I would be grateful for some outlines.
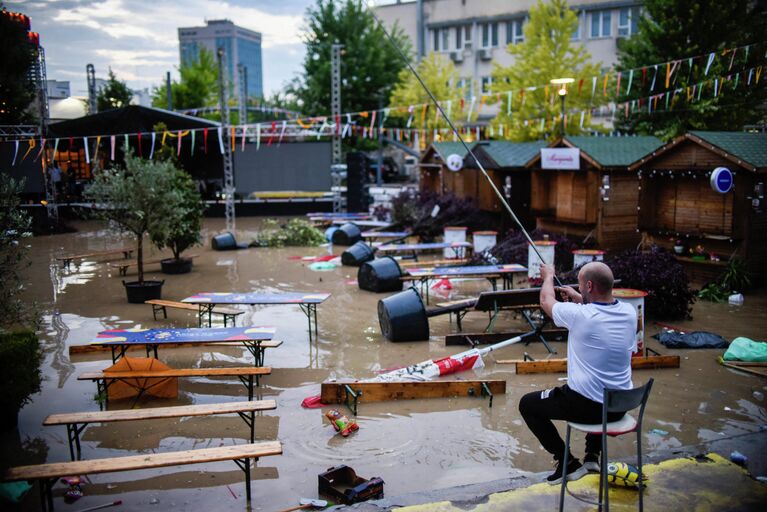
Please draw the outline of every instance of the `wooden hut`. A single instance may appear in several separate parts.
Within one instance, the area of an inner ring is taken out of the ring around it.
[[[639,199],[639,185],[636,172],[630,171],[630,166],[662,146],[662,142],[655,137],[647,136],[603,137],[579,136],[569,136],[551,143],[550,148],[571,148],[580,150],[575,162],[570,162],[572,169],[553,168],[543,164],[540,153],[528,163],[531,173],[531,210],[538,228],[581,238],[590,237],[603,249],[622,249],[636,246],[640,239],[637,207]]]
[[[516,143],[509,141],[483,141],[475,144],[472,150],[479,161],[486,170],[495,185],[504,195],[513,210],[525,227],[531,229],[535,227],[535,220],[531,213],[531,171],[526,165],[540,153],[540,149],[546,146],[546,141],[540,141]],[[467,170],[474,171],[479,180],[477,196],[480,209],[491,212],[503,212],[503,207],[499,199],[481,175],[478,166],[468,154],[464,161],[464,166]]]
[[[678,257],[685,265],[692,280],[698,283],[704,283],[717,278],[723,271],[729,258],[735,256],[743,258],[757,281],[767,281],[767,271],[764,266],[767,256],[767,215],[764,202],[764,184],[767,179],[767,133],[692,131],[647,155],[630,165],[630,170],[637,175],[641,189],[639,193],[639,229],[653,236],[655,242],[670,248],[675,245],[681,246],[682,253]],[[729,192],[721,193],[715,190],[711,183],[712,172],[719,167],[727,168],[733,173],[733,187]]]
[[[459,171],[455,172],[448,169],[447,160],[450,155],[457,154],[462,160],[467,153],[464,146],[459,142],[433,142],[425,151],[419,163],[419,191],[424,192],[429,192],[441,195],[446,192],[451,192],[461,197],[465,197],[472,192],[471,187],[467,190],[464,186],[465,176]]]

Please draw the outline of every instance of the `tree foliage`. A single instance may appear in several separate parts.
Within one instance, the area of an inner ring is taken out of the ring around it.
[[[301,100],[303,112],[310,115],[330,115],[331,87],[331,49],[334,42],[344,45],[341,61],[341,86],[342,112],[366,111],[379,108],[379,101],[386,102],[405,64],[386,36],[382,28],[360,0],[317,0],[316,4],[307,10],[305,35],[306,53],[302,72],[289,88],[289,92]],[[396,26],[389,31],[399,47],[409,56],[411,52],[410,41],[400,28]]]
[[[460,107],[460,100],[466,97],[467,87],[458,87],[460,76],[452,61],[440,53],[432,52],[418,63],[416,69],[426,85],[440,102],[440,106],[446,111],[450,110],[451,118],[453,113],[457,114]],[[390,104],[400,106],[411,106],[431,103],[429,95],[411,71],[406,68],[400,71],[397,83],[391,95]],[[446,123],[441,116],[434,112],[435,107],[429,104],[429,108],[424,117],[422,108],[414,109],[398,109],[390,111],[392,116],[407,119],[412,116],[412,126],[429,130],[446,127]],[[471,117],[476,120],[476,112]]]
[[[98,205],[94,215],[98,218],[112,222],[120,230],[134,234],[137,240],[138,281],[143,283],[143,237],[148,234],[152,239],[161,238],[173,229],[172,223],[176,221],[177,209],[186,198],[183,191],[176,188],[180,171],[169,161],[149,161],[133,155],[131,151],[126,151],[125,168],[115,167],[94,173],[94,179],[85,192],[87,200]]]
[[[626,131],[656,135],[667,140],[692,129],[705,130],[741,130],[744,124],[763,122],[767,117],[763,108],[767,95],[767,87],[760,86],[747,86],[746,69],[760,64],[765,51],[764,45],[756,45],[747,54],[743,49],[734,55],[723,51],[739,46],[761,42],[767,32],[767,3],[748,0],[735,0],[728,2],[705,0],[690,2],[682,0],[647,0],[643,3],[645,14],[639,20],[638,33],[629,39],[622,41],[618,49],[619,69],[624,70],[653,66],[647,71],[650,76],[655,74],[654,64],[680,59],[679,68],[668,88],[677,92],[669,109],[659,109],[649,113],[645,109],[637,109],[619,126]],[[656,86],[652,91],[650,78],[632,89],[632,98],[641,98],[667,90],[663,79],[666,69],[659,69]],[[691,68],[687,58],[707,54],[715,51],[715,57],[706,75],[706,59],[695,59]],[[720,93],[714,98],[713,83],[714,78],[719,78]],[[705,83],[701,97],[697,100],[697,84]],[[688,100],[688,87],[696,86],[696,94]],[[745,71],[736,81],[735,72]],[[720,80],[729,75],[731,80]]]
[[[27,239],[32,236],[31,229],[31,220],[28,214],[19,207],[20,202],[19,195],[23,190],[23,183],[13,179],[4,173],[0,175],[0,305],[0,328],[12,325],[24,325],[28,318],[27,311],[19,296],[23,288],[23,283],[20,272],[29,265],[29,261],[26,257],[29,249]]]
[[[524,27],[524,42],[509,44],[506,51],[515,58],[514,63],[507,67],[496,65],[493,74],[493,92],[501,95],[502,103],[497,122],[510,127],[506,136],[515,141],[539,140],[553,133],[558,134],[561,109],[557,86],[550,84],[550,80],[565,77],[575,78],[575,82],[567,88],[566,110],[574,114],[568,115],[567,134],[581,133],[580,122],[575,120],[581,111],[603,103],[608,99],[598,95],[590,96],[591,83],[581,85],[580,81],[599,75],[600,65],[592,62],[589,54],[582,45],[573,43],[572,37],[577,28],[578,19],[565,0],[552,0],[548,3],[538,0],[537,4],[530,8],[529,20]],[[511,115],[508,114],[508,91],[512,92],[512,104]],[[545,119],[543,129],[540,123],[531,121]]]
[[[173,177],[175,193],[171,199],[176,202],[169,208],[171,217],[166,219],[167,229],[154,230],[150,232],[151,241],[160,249],[168,247],[172,252],[175,260],[179,260],[183,251],[201,242],[201,231],[204,208],[201,196],[189,174],[184,171],[174,167]]]
[[[197,58],[179,67],[180,80],[171,82],[171,92],[174,109],[190,109],[216,105],[218,100],[218,68],[215,56],[205,48],[201,48]],[[167,83],[154,89],[152,97],[152,105],[161,108],[167,108]]]
[[[0,70],[0,124],[7,125],[35,123],[37,118],[29,107],[31,103],[35,98],[35,87],[29,75],[29,70],[35,61],[36,55],[35,47],[28,40],[26,30],[21,24],[14,20],[3,10],[0,14]]]
[[[125,82],[118,80],[111,68],[109,68],[108,79],[105,85],[100,89],[96,99],[97,101],[97,108],[99,112],[106,110],[125,107],[129,105],[133,97],[133,93],[128,87]]]

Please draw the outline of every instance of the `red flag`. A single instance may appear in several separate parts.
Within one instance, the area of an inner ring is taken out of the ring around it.
[[[579,97],[584,84],[584,80],[582,77],[579,81],[577,94]]]
[[[142,150],[142,146],[141,142],[142,134],[140,131],[138,134],[138,147],[139,155],[142,159],[143,157]]]
[[[204,128],[203,130],[204,148],[204,153],[207,154],[208,150],[207,140],[208,138],[208,128]]]
[[[644,86],[646,81],[647,73],[647,69],[648,68],[644,67],[642,69],[642,85]]]

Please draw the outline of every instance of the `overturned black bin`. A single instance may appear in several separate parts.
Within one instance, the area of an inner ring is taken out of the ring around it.
[[[362,239],[360,229],[356,224],[350,223],[346,223],[333,232],[332,235],[331,241],[334,245],[349,246],[353,245]]]
[[[218,251],[234,250],[246,248],[248,247],[247,244],[238,244],[233,233],[227,232],[215,236],[212,238],[211,243],[212,249]]]
[[[373,248],[363,241],[359,241],[343,252],[341,256],[341,261],[343,265],[360,267],[365,262],[373,260],[375,251]]]
[[[398,291],[402,289],[401,272],[399,265],[392,257],[387,256],[362,263],[358,271],[358,285],[360,289],[380,293],[385,292]]]
[[[415,289],[411,287],[399,293],[378,301],[378,314],[381,331],[385,338],[393,342],[420,341],[429,340],[429,326],[427,313],[421,297]]]

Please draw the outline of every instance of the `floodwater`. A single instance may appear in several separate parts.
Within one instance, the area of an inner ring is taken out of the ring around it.
[[[333,378],[370,378],[379,369],[397,367],[459,352],[461,347],[444,347],[444,335],[455,329],[446,316],[431,318],[431,338],[429,342],[390,343],[379,334],[376,303],[383,296],[357,289],[356,268],[344,267],[320,273],[289,257],[327,254],[328,248],[252,249],[234,252],[214,252],[209,249],[209,238],[223,229],[223,219],[207,219],[204,232],[205,245],[188,251],[198,255],[190,275],[162,275],[157,265],[149,266],[146,278],[166,279],[162,298],[179,300],[200,291],[291,291],[330,292],[333,297],[318,307],[319,340],[309,342],[305,315],[295,305],[246,308],[237,325],[273,325],[283,346],[267,350],[266,363],[274,369],[263,380],[258,397],[277,400],[277,409],[260,414],[256,420],[256,440],[281,440],[284,454],[260,459],[253,474],[253,510],[273,511],[297,505],[301,497],[317,497],[317,475],[334,465],[347,464],[363,477],[383,477],[387,496],[494,480],[551,469],[551,461],[521,420],[516,406],[522,394],[562,384],[563,374],[515,375],[513,366],[494,363],[498,359],[520,358],[525,351],[540,359],[547,355],[541,343],[506,348],[486,360],[486,368],[459,376],[507,380],[507,394],[496,396],[492,407],[482,398],[428,399],[361,404],[357,420],[361,430],[347,438],[338,437],[324,416],[326,409],[302,409],[301,400],[319,393],[321,382]],[[44,355],[42,391],[19,414],[19,434],[2,438],[3,458],[15,464],[70,460],[65,427],[42,427],[47,414],[99,410],[93,382],[76,380],[79,373],[104,369],[110,364],[108,352],[69,357],[68,346],[87,343],[102,329],[197,326],[193,312],[169,310],[167,320],[154,321],[150,306],[127,304],[118,270],[89,259],[64,271],[56,264],[55,256],[113,249],[133,244],[94,222],[78,222],[78,233],[33,238],[26,299],[37,303],[45,321],[41,336]],[[645,416],[644,450],[649,451],[672,448],[758,431],[767,421],[766,380],[716,365],[717,350],[670,351],[648,337],[660,328],[649,322],[645,339],[654,350],[682,355],[682,368],[634,372],[635,385],[654,377],[656,381]],[[89,476],[83,488],[85,496],[74,505],[64,505],[62,483],[54,490],[57,510],[77,510],[122,499],[120,510],[239,510],[245,508],[243,474],[232,461]],[[163,452],[246,443],[248,429],[238,416],[205,417],[89,425],[82,435],[84,459]],[[697,303],[693,321],[673,323],[683,329],[714,331],[729,339],[740,335],[763,340],[767,331],[767,292],[747,294],[744,306]],[[245,388],[236,380],[180,379],[178,399],[144,399],[137,407],[229,402],[246,399]],[[197,347],[181,349],[160,349],[160,359],[172,367],[251,365],[250,353],[237,347]],[[490,287],[486,281],[455,281],[451,299],[471,296]],[[257,231],[260,219],[242,218],[237,221],[239,241],[251,241]],[[627,457],[635,451],[631,438],[610,440],[611,458]],[[486,316],[469,314],[464,320],[464,331],[477,332],[485,328]],[[507,314],[496,325],[496,330],[524,327],[518,320]],[[22,509],[37,509],[37,492],[31,492]],[[575,454],[581,456],[582,441],[576,441]],[[112,403],[111,408],[129,407],[130,403]],[[553,344],[564,355],[565,343]]]

